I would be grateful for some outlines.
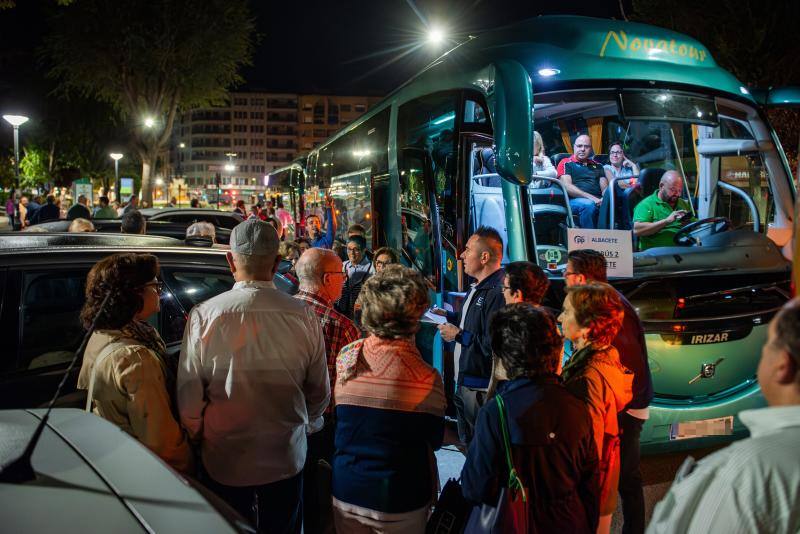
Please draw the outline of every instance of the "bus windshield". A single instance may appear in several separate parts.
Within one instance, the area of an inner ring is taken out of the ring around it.
[[[731,220],[733,228],[764,232],[776,219],[775,188],[777,183],[784,197],[788,195],[789,180],[766,126],[755,109],[740,102],[716,97],[666,90],[624,90],[566,91],[536,94],[534,98],[534,125],[536,144],[534,151],[534,175],[529,191],[531,214],[535,220],[534,235],[540,265],[560,256],[547,250],[553,247],[566,250],[566,227],[580,224],[569,216],[565,193],[556,181],[558,164],[572,155],[576,136],[587,133],[591,139],[591,158],[601,167],[607,179],[617,178],[619,188],[635,187],[630,201],[613,206],[614,216],[601,217],[599,227],[630,230],[632,214],[636,201],[657,191],[660,178],[668,170],[678,171],[684,178],[683,195],[696,218],[725,217]],[[554,167],[541,164],[545,154]]]

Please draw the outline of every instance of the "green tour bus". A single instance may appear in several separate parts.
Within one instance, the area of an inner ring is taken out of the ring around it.
[[[678,33],[643,24],[572,16],[543,16],[476,36],[450,50],[360,118],[311,152],[304,162],[291,167],[300,174],[296,219],[321,210],[324,194],[334,197],[340,238],[351,223],[363,224],[372,247],[388,245],[400,251],[405,264],[418,269],[429,279],[437,305],[458,309],[470,284],[458,258],[471,232],[480,225],[494,226],[504,238],[504,262],[529,259],[541,265],[553,278],[547,304],[560,308],[569,229],[575,226],[565,187],[555,177],[533,172],[533,142],[535,129],[554,164],[570,154],[577,133],[590,134],[595,160],[604,161],[611,141],[622,142],[628,157],[640,165],[639,185],[644,196],[654,192],[664,171],[675,170],[685,177],[683,194],[697,220],[675,236],[674,244],[633,253],[633,277],[611,281],[635,306],[644,324],[655,395],[641,439],[645,452],[698,447],[741,437],[746,431],[735,416],[742,410],[765,404],[755,376],[769,320],[790,296],[792,218],[795,190],[786,157],[759,101],[734,77],[719,67],[702,44]],[[425,358],[442,372],[452,392],[453,354],[432,325],[424,323],[417,340]]]

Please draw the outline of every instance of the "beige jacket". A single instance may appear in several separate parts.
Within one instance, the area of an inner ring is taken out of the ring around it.
[[[176,470],[191,474],[192,456],[186,436],[172,414],[162,361],[149,349],[133,339],[120,337],[122,332],[114,330],[98,330],[93,333],[87,345],[78,381],[78,388],[88,390],[93,366],[105,347],[111,343],[121,343],[101,361],[96,371],[92,407],[93,413],[115,424],[141,442]]]

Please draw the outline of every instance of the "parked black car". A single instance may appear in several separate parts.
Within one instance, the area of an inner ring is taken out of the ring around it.
[[[145,230],[147,235],[168,237],[181,240],[185,238],[187,228],[197,220],[185,222],[160,220],[147,220]],[[71,221],[63,220],[51,221],[34,225],[25,230],[24,233],[35,233],[38,227],[49,232],[67,232]],[[92,221],[98,232],[116,234],[120,233],[121,219],[96,219]],[[231,228],[215,226],[217,243],[228,244],[230,236]]]
[[[151,253],[157,256],[161,264],[160,279],[166,286],[161,296],[161,311],[150,319],[162,335],[171,356],[177,357],[188,313],[194,305],[231,288],[234,282],[226,261],[224,250],[183,246],[182,241],[161,237],[92,233],[70,234],[19,233],[0,236],[0,312],[0,408],[28,408],[41,406],[49,400],[84,334],[78,315],[84,303],[85,280],[89,270],[98,261],[109,254],[134,251]],[[80,406],[86,394],[75,389],[79,364],[70,377],[59,406]],[[275,283],[278,288],[293,294],[297,289],[284,276],[276,275]]]

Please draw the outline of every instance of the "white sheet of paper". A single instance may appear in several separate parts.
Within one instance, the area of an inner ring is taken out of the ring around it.
[[[447,322],[447,317],[432,313],[430,309],[421,317],[421,321],[428,322],[438,324],[443,324]]]

